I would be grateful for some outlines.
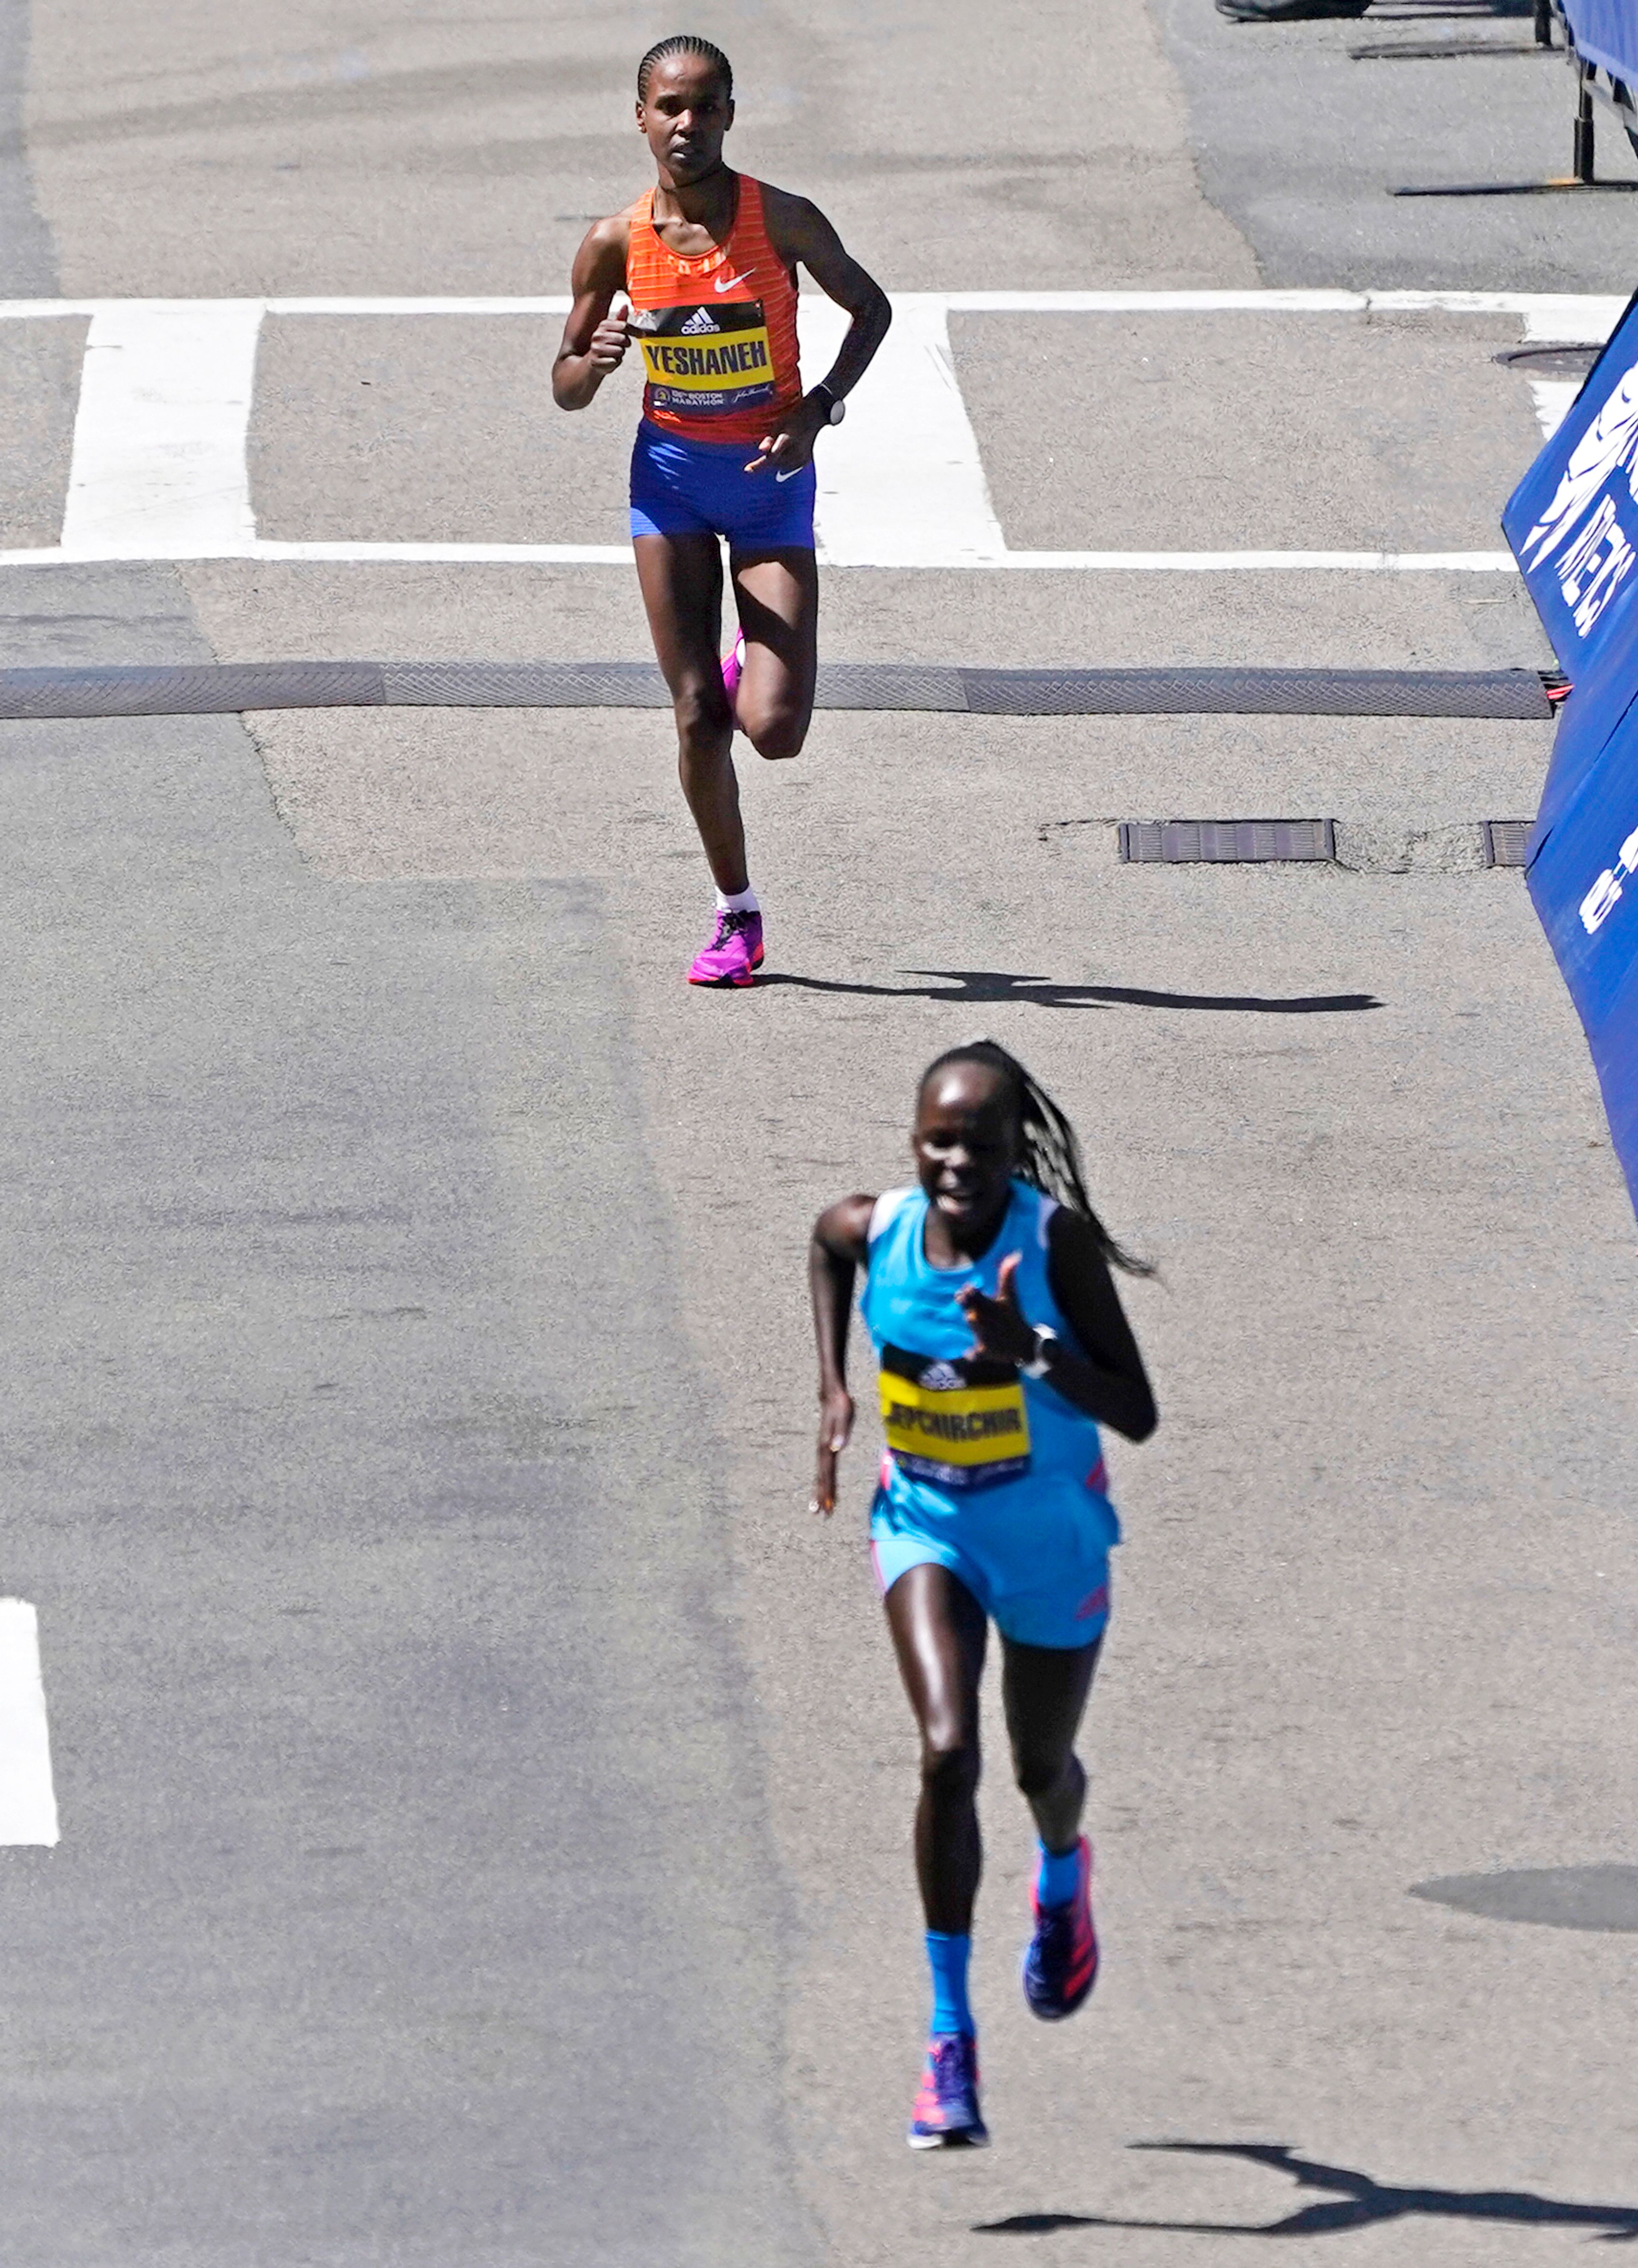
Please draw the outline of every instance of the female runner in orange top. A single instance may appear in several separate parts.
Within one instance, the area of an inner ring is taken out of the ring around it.
[[[845,250],[833,227],[811,202],[729,170],[721,150],[734,114],[728,58],[705,40],[679,34],[652,48],[638,67],[636,118],[657,164],[657,187],[590,230],[574,261],[572,306],[552,372],[554,400],[566,410],[586,407],[637,339],[647,382],[631,469],[631,534],[654,646],[675,703],[682,783],[718,889],[714,932],[688,973],[693,983],[749,985],[764,954],[760,907],[749,883],[731,743],[736,723],[764,758],[796,756],[809,725],[815,689],[817,585],[814,550],[814,443],[870,363],[891,320],[888,297]],[[828,378],[804,393],[797,364],[797,264],[853,318]],[[727,663],[719,659],[722,580],[719,539],[727,537],[741,632]],[[609,312],[621,291],[631,304],[622,315]]]

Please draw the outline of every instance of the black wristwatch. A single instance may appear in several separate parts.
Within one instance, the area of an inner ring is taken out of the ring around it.
[[[1050,1327],[1036,1326],[1034,1331],[1034,1351],[1030,1359],[1018,1366],[1022,1376],[1034,1381],[1041,1381],[1046,1377],[1053,1350],[1059,1344],[1058,1335]]]
[[[821,382],[809,388],[809,398],[822,397],[826,407],[825,423],[831,426],[840,425],[845,415],[845,401],[835,394],[828,386]]]

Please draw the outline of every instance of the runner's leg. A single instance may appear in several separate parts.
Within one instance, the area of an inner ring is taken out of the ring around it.
[[[884,1602],[904,1682],[921,1733],[922,1769],[915,1838],[918,1873],[926,1916],[932,2001],[927,2054],[906,2139],[918,2150],[955,2144],[983,2145],[988,2139],[979,2103],[976,2031],[967,1989],[972,1910],[982,1862],[974,1797],[979,1773],[978,1693],[987,1634],[986,1615],[970,1590],[941,1565],[912,1565],[891,1585]]]
[[[1076,1847],[1087,1778],[1074,1746],[1096,1669],[1102,1638],[1082,1648],[1058,1649],[1022,1645],[1003,1638],[1003,1702],[1018,1786],[1031,1807],[1044,1850],[1051,1853],[1062,1853]]]
[[[985,1614],[970,1591],[947,1567],[925,1563],[908,1569],[888,1590],[885,1606],[903,1681],[921,1734],[921,1786],[915,1824],[915,1862],[928,1930],[959,1937],[969,1934],[982,1860],[975,1800],[979,1774],[978,1694],[988,1629]]]
[[[732,550],[730,563],[741,623],[745,637],[745,661],[736,701],[739,726],[764,757],[772,759],[793,757],[801,752],[811,718],[815,685],[818,580],[814,552],[807,548]]]
[[[722,578],[719,545],[714,535],[639,535],[634,541],[638,572],[657,659],[672,696],[678,735],[680,780],[718,889],[731,896],[748,889],[744,836],[731,751],[733,721],[722,681],[719,656]]]
[[[1056,2021],[1074,2014],[1092,1991],[1098,1970],[1098,1949],[1091,1903],[1091,1850],[1080,1830],[1087,1778],[1073,1746],[1092,1681],[1101,1643],[1061,1651],[1003,1640],[1003,1696],[1017,1782],[1033,1810],[1040,1840],[1033,1898],[1034,1926],[1021,1978],[1026,2004],[1039,2019]]]

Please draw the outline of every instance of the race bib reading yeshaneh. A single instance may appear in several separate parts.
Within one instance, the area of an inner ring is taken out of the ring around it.
[[[974,1357],[940,1360],[889,1345],[881,1351],[881,1410],[888,1447],[896,1464],[909,1476],[953,1489],[974,1489],[1017,1477],[1029,1469],[1030,1453],[1029,1425],[1022,1381],[1013,1366]]]
[[[633,311],[628,321],[640,345],[653,407],[691,415],[712,415],[751,409],[775,398],[774,375],[765,313],[761,301],[719,303]]]

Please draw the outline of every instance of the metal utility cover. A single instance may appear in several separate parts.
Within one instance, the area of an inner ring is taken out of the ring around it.
[[[1487,819],[1484,822],[1484,864],[1487,866],[1522,866],[1524,862],[1524,848],[1529,843],[1530,819]]]
[[[1258,819],[1255,820],[1141,821],[1122,823],[1119,830],[1121,859],[1129,863],[1200,863],[1327,862],[1334,858],[1334,826],[1329,819]]]
[[[1491,866],[1523,867],[1526,863],[1526,848],[1532,823],[1526,820],[1495,820],[1484,822],[1486,864]]]
[[[1542,343],[1506,350],[1492,357],[1500,365],[1517,369],[1526,376],[1558,380],[1585,380],[1602,350],[1593,345]]]

